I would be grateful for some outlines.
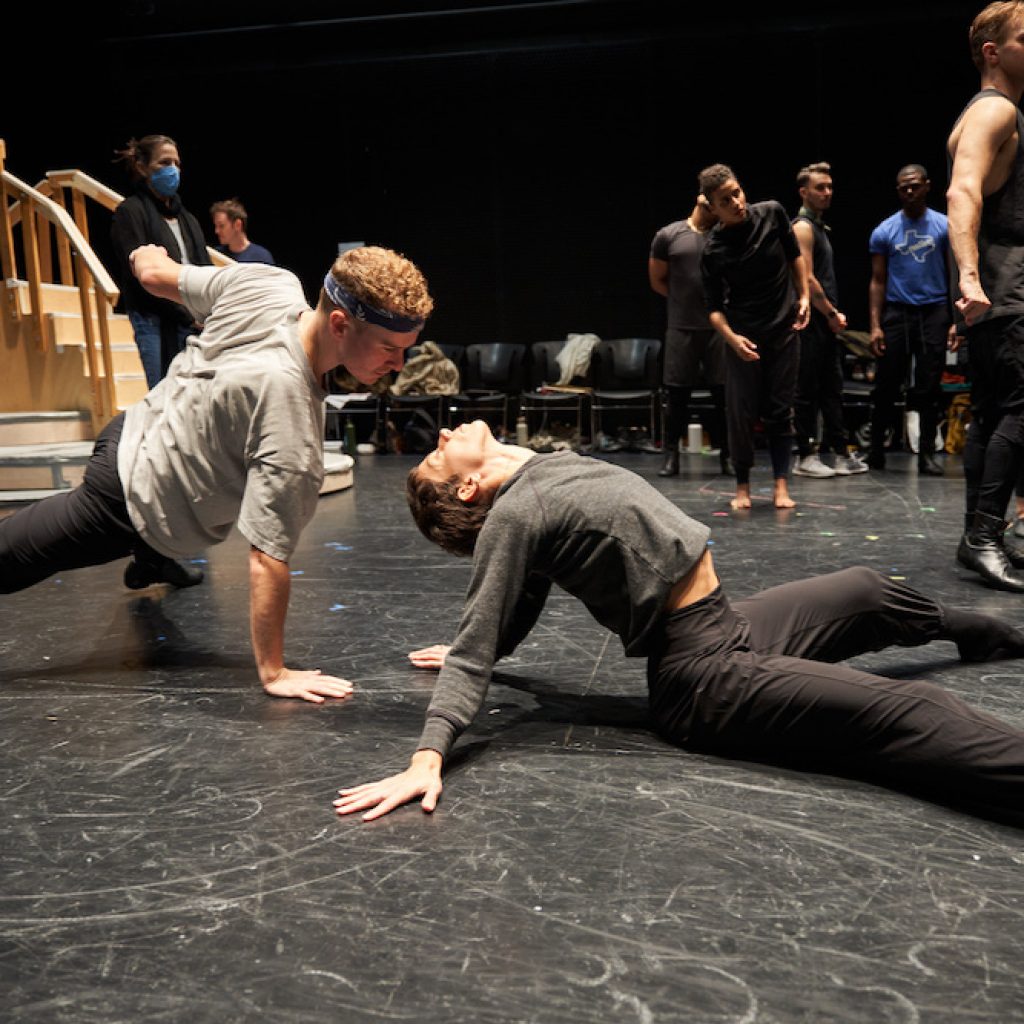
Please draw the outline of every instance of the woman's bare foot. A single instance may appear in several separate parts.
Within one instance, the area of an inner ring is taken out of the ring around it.
[[[752,504],[749,485],[738,485],[736,495],[730,502],[731,507],[736,510],[751,509]]]
[[[774,504],[777,509],[788,509],[795,508],[797,503],[790,497],[788,490],[788,484],[786,478],[780,478],[775,480],[774,491]]]

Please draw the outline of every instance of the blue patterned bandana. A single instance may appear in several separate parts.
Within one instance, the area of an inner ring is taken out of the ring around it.
[[[328,298],[335,304],[344,308],[357,319],[365,323],[376,325],[393,332],[406,333],[419,330],[426,321],[422,318],[405,317],[387,310],[380,309],[358,299],[334,279],[329,271],[323,283]]]

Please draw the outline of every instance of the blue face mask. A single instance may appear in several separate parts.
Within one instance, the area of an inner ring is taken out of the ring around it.
[[[172,164],[160,168],[151,174],[149,181],[151,188],[159,195],[166,198],[174,195],[178,190],[180,183],[180,171],[178,167]]]

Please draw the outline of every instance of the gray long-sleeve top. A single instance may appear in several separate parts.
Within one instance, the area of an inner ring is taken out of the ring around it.
[[[562,452],[532,457],[501,486],[475,545],[472,576],[458,633],[439,675],[418,747],[447,754],[458,735],[469,725],[482,706],[495,660],[511,653],[536,622],[553,582],[582,601],[597,621],[620,636],[627,656],[644,656],[650,652],[671,588],[690,571],[704,553],[710,530],[690,518],[635,473],[601,461]]]

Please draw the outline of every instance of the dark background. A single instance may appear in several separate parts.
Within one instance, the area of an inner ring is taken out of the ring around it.
[[[933,176],[932,206],[945,210],[944,137],[978,80],[965,43],[968,25],[981,3],[776,4],[751,17],[736,6],[590,0],[449,5],[391,2],[194,3],[134,0],[61,20],[40,8],[7,25],[19,59],[7,74],[18,94],[0,121],[10,171],[33,184],[48,168],[79,167],[122,192],[129,187],[112,153],[131,136],[162,132],[178,140],[183,162],[182,197],[214,239],[206,211],[211,201],[238,194],[250,211],[250,235],[300,276],[312,298],[339,241],[358,240],[395,247],[415,260],[428,276],[438,307],[424,335],[443,342],[538,341],[589,330],[603,337],[662,334],[664,304],[647,286],[649,240],[660,226],[689,213],[698,169],[719,160],[735,168],[751,200],[776,198],[796,212],[795,172],[803,162],[831,161],[837,191],[831,218],[842,300],[854,328],[867,328],[868,233],[895,205],[894,174],[905,162],[924,162]],[[97,212],[92,233],[103,256],[109,216]]]

